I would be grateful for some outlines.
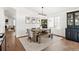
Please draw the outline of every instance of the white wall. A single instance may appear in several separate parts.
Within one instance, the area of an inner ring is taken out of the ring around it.
[[[0,8],[0,33],[4,33],[5,31],[5,20],[4,13],[4,9],[2,8]]]
[[[60,29],[54,28],[53,29],[53,33],[59,35],[66,37],[65,36],[65,29],[67,26],[67,21],[66,23],[67,19],[66,15],[67,17],[66,13],[69,12],[79,10],[79,8],[77,7],[72,7],[74,8],[71,7],[69,8],[68,8],[60,12],[52,14],[51,18],[52,17],[59,16],[60,18]]]
[[[28,28],[32,28],[33,24],[27,24],[25,23],[25,19],[26,15],[28,17],[36,17],[37,15],[38,14],[25,8],[16,8],[16,37],[25,36],[27,31],[26,29]],[[37,25],[40,26],[38,24],[34,24],[36,27]]]
[[[66,12],[63,12],[59,13],[53,16],[56,17],[54,16],[59,16],[60,18],[60,28],[58,29],[59,28],[54,28],[53,31],[53,33],[58,35],[65,36],[65,32],[66,24]]]
[[[34,25],[32,24],[28,25],[30,24],[25,24],[25,16],[32,17],[37,17],[38,16],[37,13],[33,12],[33,11],[26,8],[16,8],[16,37],[22,36],[26,35],[26,29],[30,27],[30,28]],[[57,8],[57,13],[52,13],[52,10],[51,13],[53,14],[49,15],[49,17],[52,16],[50,17],[59,16],[60,18],[60,29],[54,28],[53,27],[53,32],[56,34],[63,36],[65,36],[65,29],[67,24],[66,23],[66,17],[67,19],[66,14],[67,12],[79,10],[79,8],[77,7],[70,8],[72,7],[69,8],[68,6],[67,8],[65,8],[61,11],[60,12]],[[36,25],[37,25],[37,24],[36,23]]]

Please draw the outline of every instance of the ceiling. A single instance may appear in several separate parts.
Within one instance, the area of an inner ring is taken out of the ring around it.
[[[5,16],[14,18],[16,15],[16,10],[14,8],[10,7],[4,7],[4,12]]]
[[[43,10],[43,12],[48,14],[53,13],[64,10],[65,9],[67,8],[61,7],[44,7]],[[42,12],[42,8],[40,7],[30,7],[28,8],[36,12],[40,12],[38,13]]]
[[[54,13],[65,12],[63,11],[67,12],[72,10],[77,9],[79,10],[79,7],[44,7],[43,9],[43,13],[48,14],[46,15],[56,14]],[[40,13],[42,12],[42,8],[40,7],[29,7],[27,8],[35,12]]]
[[[79,7],[44,7],[43,10],[43,14],[44,12],[47,16],[51,16],[50,15],[54,14],[65,11],[65,12],[69,11],[74,10],[74,9],[79,10]],[[16,15],[16,9],[13,7],[4,7],[5,15],[11,17],[15,17]],[[20,8],[24,8],[29,10],[38,14],[38,13],[42,13],[42,8],[40,7],[18,7]]]

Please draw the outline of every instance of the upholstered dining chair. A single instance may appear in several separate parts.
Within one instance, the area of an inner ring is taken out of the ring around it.
[[[53,38],[53,29],[50,28],[49,31],[49,37],[52,38]]]
[[[32,41],[33,35],[32,31],[30,30],[32,29],[27,29],[28,39],[30,39],[30,41]]]
[[[41,33],[39,32],[37,37],[39,45],[41,42]]]

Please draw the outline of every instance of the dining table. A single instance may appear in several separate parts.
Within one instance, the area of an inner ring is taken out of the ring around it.
[[[41,37],[40,37],[42,34],[42,29],[36,28],[34,29],[32,29],[33,35],[33,40],[32,41],[40,43],[40,41]]]

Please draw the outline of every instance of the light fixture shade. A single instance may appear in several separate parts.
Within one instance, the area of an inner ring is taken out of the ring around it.
[[[47,15],[42,13],[38,13],[38,14],[43,16],[47,16]]]
[[[42,7],[42,12],[37,14],[44,16],[48,16],[45,14],[44,15],[44,10],[43,12],[44,7]]]
[[[47,16],[38,15],[37,17],[41,19],[47,19]]]

